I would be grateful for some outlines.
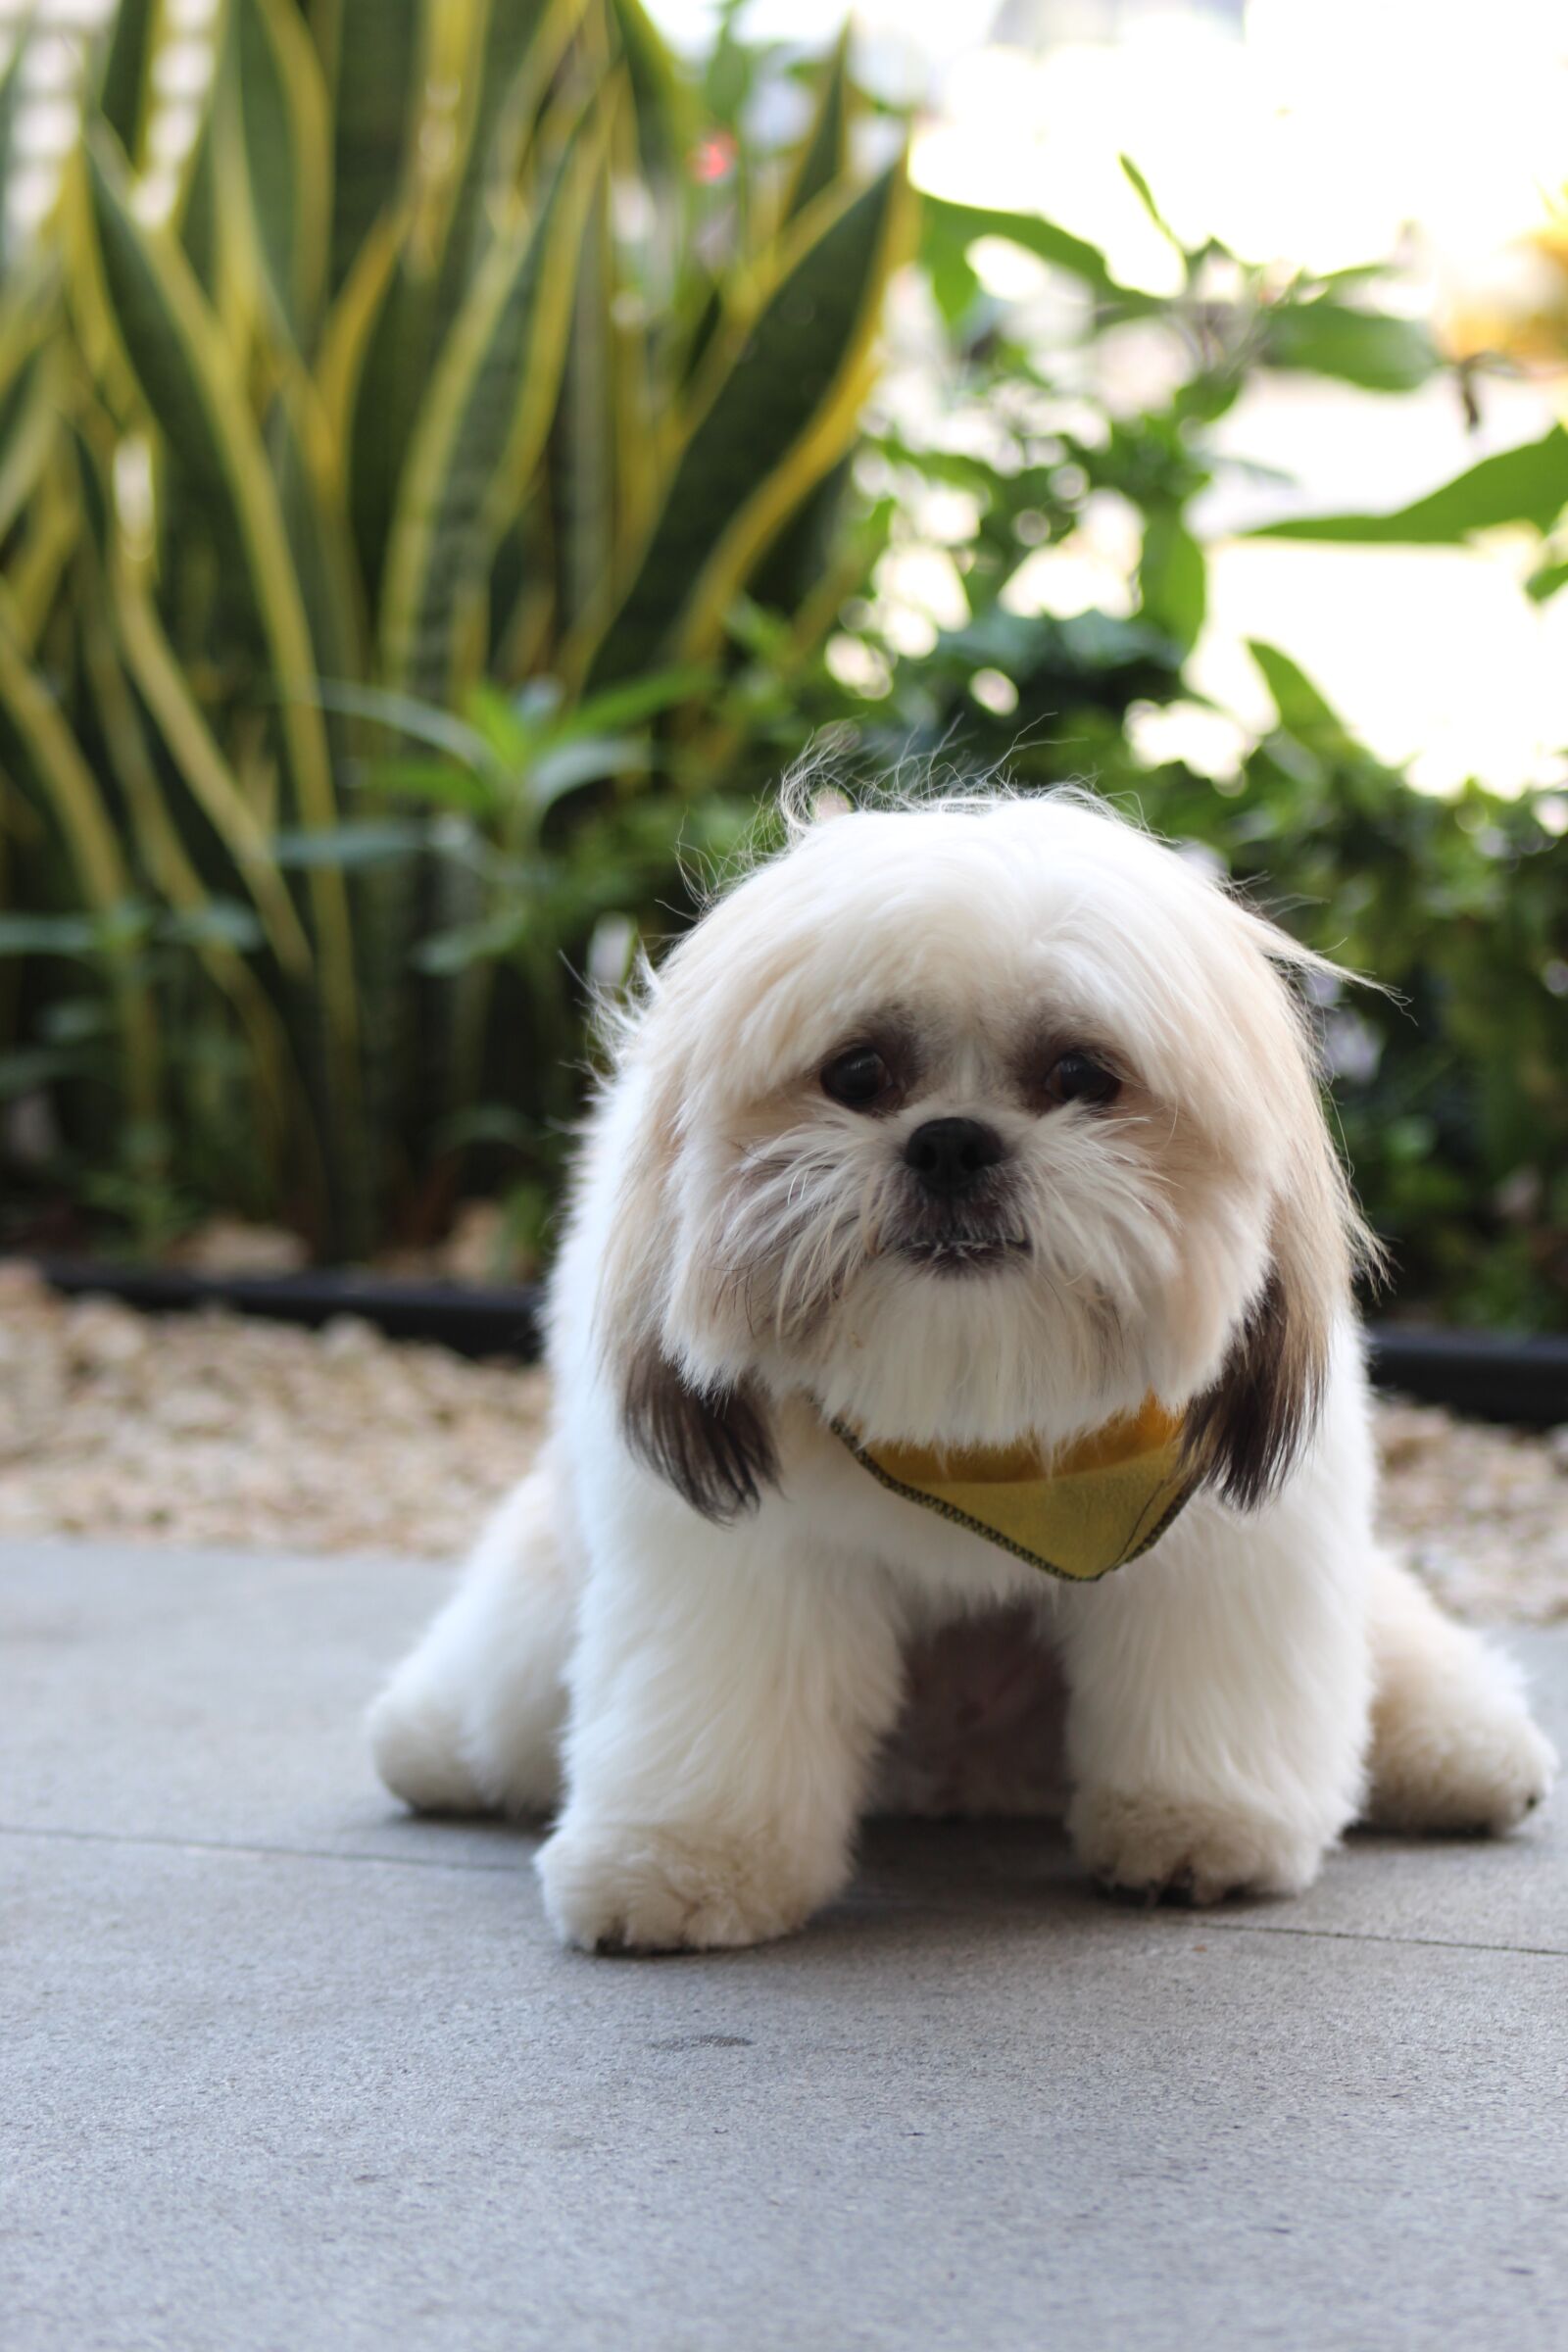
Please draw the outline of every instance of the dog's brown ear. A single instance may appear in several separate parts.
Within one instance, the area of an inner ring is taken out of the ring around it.
[[[1295,1463],[1317,1424],[1328,1358],[1324,1336],[1308,1328],[1293,1305],[1287,1283],[1276,1262],[1243,1322],[1217,1380],[1188,1406],[1184,1450],[1203,1482],[1239,1507],[1254,1508],[1274,1492]]]
[[[700,1515],[725,1525],[759,1505],[763,1488],[777,1481],[776,1452],[766,1411],[747,1385],[703,1394],[691,1387],[659,1346],[651,1341],[638,1349],[626,1370],[622,1390],[622,1429],[630,1449],[646,1466],[669,1483]]]
[[[1350,1311],[1350,1277],[1361,1230],[1337,1161],[1325,1136],[1298,1161],[1291,1191],[1276,1203],[1268,1273],[1240,1326],[1217,1380],[1189,1405],[1186,1428],[1186,1457],[1225,1499],[1243,1508],[1254,1508],[1275,1492],[1296,1464],[1316,1428],[1325,1392],[1335,1324]]]

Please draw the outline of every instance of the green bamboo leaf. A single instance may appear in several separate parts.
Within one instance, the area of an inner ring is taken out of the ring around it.
[[[873,349],[887,281],[906,248],[911,207],[902,160],[861,192],[821,200],[798,223],[751,318],[721,334],[705,366],[694,404],[697,413],[670,475],[662,505],[587,673],[590,688],[603,687],[653,665],[668,652],[678,659],[704,659],[716,647],[730,604],[773,536],[849,446],[870,381]]]
[[[197,282],[209,302],[214,298],[219,269],[219,230],[214,143],[214,101],[211,96],[187,162],[175,211],[178,239]]]
[[[161,0],[117,0],[104,56],[97,96],[98,111],[120,141],[133,165],[139,166],[143,157],[151,69],[160,26]]]
[[[826,62],[812,116],[790,180],[784,206],[784,220],[793,220],[829,189],[842,183],[848,168],[850,123],[853,92],[849,72],[851,27],[848,22]]]
[[[235,567],[234,586],[250,608],[280,702],[280,730],[300,815],[305,825],[326,828],[335,822],[335,799],[323,718],[314,699],[317,666],[277,496],[234,363],[180,250],[168,235],[143,227],[131,210],[114,151],[99,134],[86,145],[86,191],[109,311],[143,402],[210,514],[215,536]],[[358,1020],[347,901],[340,876],[325,868],[312,880],[329,1029],[340,1059],[339,1081],[349,1087]]]
[[[1387,514],[1344,514],[1293,518],[1260,527],[1245,535],[1251,537],[1366,544],[1459,544],[1475,532],[1522,521],[1547,531],[1568,504],[1568,432],[1554,424],[1541,440],[1485,459],[1428,496]]]
[[[317,54],[293,0],[229,0],[223,65],[225,109],[238,133],[218,158],[220,187],[234,186],[276,320],[298,351],[310,348],[328,261],[324,223],[329,220],[331,153],[326,97]]]
[[[411,444],[388,547],[381,623],[385,672],[395,683],[431,702],[450,700],[460,642],[483,588],[502,522],[542,451],[557,399],[578,249],[603,140],[603,122],[578,133],[534,214],[493,243],[437,368]]]

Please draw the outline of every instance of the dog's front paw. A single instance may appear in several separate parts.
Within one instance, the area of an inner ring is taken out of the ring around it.
[[[566,1825],[543,1845],[536,1862],[549,1918],[564,1942],[594,1952],[652,1952],[740,1947],[775,1938],[800,1927],[821,1897],[807,1888],[768,1835],[743,1839],[695,1831],[622,1823]]]
[[[1066,1821],[1079,1858],[1100,1886],[1109,1893],[1152,1903],[1163,1900],[1205,1906],[1237,1893],[1293,1894],[1302,1891],[1316,1877],[1327,1841],[1322,1836],[1265,1812],[1234,1803],[1174,1799],[1157,1793],[1088,1788],[1075,1796]]]

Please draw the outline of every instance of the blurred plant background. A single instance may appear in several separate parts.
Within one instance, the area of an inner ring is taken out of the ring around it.
[[[1524,290],[1440,303],[1411,267],[1286,263],[1179,220],[1146,156],[1114,164],[1157,269],[1039,212],[969,202],[930,143],[909,176],[907,97],[847,37],[808,52],[726,4],[680,48],[631,0],[228,0],[192,43],[158,0],[125,0],[73,57],[71,144],[50,177],[19,139],[30,43],[18,41],[0,90],[0,1243],[166,1254],[220,1214],[288,1231],[313,1257],[387,1261],[438,1246],[471,1200],[488,1201],[487,1270],[528,1273],[542,1258],[585,1058],[584,996],[689,916],[695,883],[744,841],[781,769],[811,747],[855,775],[1002,766],[1029,785],[1084,777],[1230,874],[1299,935],[1384,984],[1322,1004],[1336,1109],[1365,1209],[1394,1251],[1399,1311],[1540,1328],[1568,1327],[1568,807],[1560,752],[1503,775],[1421,775],[1372,749],[1262,622],[1232,633],[1246,678],[1211,658],[1224,547],[1508,548],[1522,605],[1547,618],[1568,575],[1568,441],[1549,405],[1568,348],[1562,216],[1544,212]],[[1461,463],[1406,502],[1303,497],[1245,446],[1260,386],[1348,403],[1369,440],[1449,399]],[[161,136],[174,52],[199,53],[179,154]],[[1389,660],[1425,657],[1390,614]]]

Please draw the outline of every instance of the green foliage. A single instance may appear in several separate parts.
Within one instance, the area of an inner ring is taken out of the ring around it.
[[[926,200],[917,250],[937,413],[871,398],[881,294],[912,237],[903,170],[858,171],[871,115],[841,44],[813,68],[742,38],[733,3],[700,71],[676,63],[635,0],[432,0],[388,12],[364,0],[227,0],[215,89],[172,224],[148,227],[135,194],[160,12],[123,0],[97,72],[97,110],[54,221],[0,296],[0,1125],[14,1219],[62,1201],[94,1231],[150,1250],[214,1205],[294,1223],[333,1255],[438,1234],[461,1191],[501,1192],[523,1259],[542,1249],[583,1076],[587,986],[616,987],[638,947],[688,919],[696,878],[730,861],[782,767],[811,745],[859,774],[1004,768],[1028,785],[1086,777],[1162,831],[1200,846],[1262,906],[1383,991],[1344,987],[1321,1006],[1335,1102],[1366,1211],[1394,1250],[1400,1301],[1481,1321],[1568,1324],[1568,809],[1559,796],[1428,798],[1369,756],[1283,651],[1252,648],[1278,722],[1219,779],[1157,753],[1159,710],[1195,702],[1187,665],[1207,611],[1207,563],[1194,508],[1219,469],[1210,430],[1261,371],[1303,370],[1396,399],[1440,364],[1423,326],[1376,308],[1376,270],[1291,277],[1175,235],[1134,163],[1127,178],[1180,263],[1170,298],[1121,284],[1098,249],[1050,220]],[[1529,593],[1544,601],[1568,579],[1568,444],[1556,429],[1393,514],[1293,518],[1275,536],[1443,543],[1522,521],[1541,539]],[[1073,539],[1107,500],[1137,526],[1127,575],[1103,609],[1054,615],[1024,592],[1030,558]],[[883,563],[924,543],[936,504],[965,617],[912,652]],[[975,273],[980,239],[1007,240],[1046,264],[1075,324],[1046,350]],[[1101,390],[1103,340],[1127,327],[1160,344],[1165,391],[1142,408]],[[794,147],[768,154],[748,134],[764,83],[803,74],[810,102]]]
[[[1038,354],[982,291],[964,256],[981,234],[1014,236],[1014,222],[930,206],[923,258],[950,320],[945,405],[923,435],[873,426],[858,469],[861,493],[844,527],[858,545],[857,592],[842,604],[839,671],[877,682],[877,700],[847,691],[820,658],[801,660],[772,616],[754,609],[736,621],[746,658],[731,683],[737,732],[786,758],[813,727],[857,771],[999,768],[1027,785],[1086,779],[1164,834],[1202,846],[1250,897],[1311,945],[1380,985],[1344,988],[1321,1008],[1334,1103],[1364,1208],[1390,1247],[1397,1302],[1470,1321],[1561,1329],[1568,1312],[1568,795],[1546,790],[1510,800],[1473,782],[1451,800],[1420,793],[1364,750],[1284,652],[1252,647],[1278,722],[1221,780],[1142,750],[1147,715],[1195,698],[1184,667],[1205,609],[1205,559],[1187,517],[1216,469],[1203,434],[1255,368],[1301,364],[1306,343],[1286,320],[1318,314],[1331,291],[1308,280],[1283,291],[1234,267],[1223,303],[1210,296],[1211,253],[1186,256],[1186,289],[1168,305],[1132,307],[1163,329],[1184,361],[1162,405],[1133,414],[1086,398],[1078,353]],[[1363,518],[1334,535],[1456,541],[1499,521],[1524,519],[1549,534],[1568,500],[1562,432],[1482,463],[1396,518]],[[914,657],[899,650],[874,574],[880,555],[914,540],[932,495],[959,492],[975,520],[951,549],[970,616]],[[1129,608],[1054,617],[1017,594],[1034,550],[1068,542],[1105,492],[1137,511],[1142,542]],[[1089,340],[1132,314],[1099,258],[1032,223],[1013,239],[1049,256],[1090,293]],[[1361,356],[1328,340],[1313,358],[1365,389]]]
[[[225,1],[211,91],[172,220],[151,224],[139,183],[165,23],[143,0],[122,0],[88,78],[83,134],[51,220],[0,292],[0,885],[9,906],[89,930],[15,933],[0,993],[0,1053],[48,1088],[47,1140],[7,1185],[93,1200],[145,1243],[213,1202],[289,1218],[333,1255],[440,1220],[458,1176],[453,1125],[489,1084],[526,1097],[546,1056],[577,1057],[568,973],[619,890],[638,920],[677,882],[676,836],[691,831],[660,746],[690,735],[727,610],[852,445],[886,283],[906,246],[911,213],[900,160],[868,173],[851,135],[865,111],[841,45],[814,69],[815,117],[796,150],[766,156],[737,144],[716,173],[691,170],[710,110],[633,0]],[[476,767],[419,767],[429,731],[414,705],[473,711],[493,746]],[[105,1003],[106,1020],[54,1034],[68,935]],[[452,944],[506,936],[525,989]],[[3,152],[15,74],[0,88]]]

